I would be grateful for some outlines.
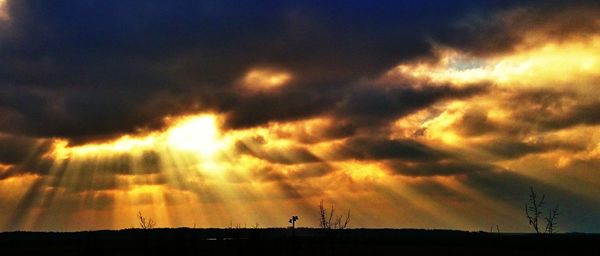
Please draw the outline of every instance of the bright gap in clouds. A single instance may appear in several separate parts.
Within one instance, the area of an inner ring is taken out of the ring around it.
[[[404,63],[391,70],[384,79],[396,77],[410,77],[418,79],[425,79],[436,82],[459,84],[479,83],[489,81],[501,86],[525,86],[534,88],[544,86],[575,81],[584,82],[588,79],[595,79],[600,61],[600,37],[592,36],[563,42],[550,42],[532,47],[522,45],[523,50],[504,55],[485,57],[474,56],[452,49],[443,48],[438,49],[439,61],[434,63],[424,62],[418,62]],[[580,88],[584,93],[587,88]]]
[[[210,157],[224,147],[224,142],[219,139],[219,130],[216,115],[202,114],[178,118],[173,120],[171,126],[163,132],[154,132],[142,135],[126,135],[109,142],[93,143],[77,146],[69,146],[67,142],[62,140],[56,140],[53,153],[58,159],[63,159],[73,156],[100,155],[122,152],[128,152],[130,153],[147,150],[168,148],[177,151],[182,151],[196,153],[200,156],[206,157]]]
[[[168,131],[168,144],[175,149],[198,152],[203,155],[208,156],[212,155],[220,149],[222,145],[218,138],[218,130],[215,117],[208,115],[196,116],[184,119]]]

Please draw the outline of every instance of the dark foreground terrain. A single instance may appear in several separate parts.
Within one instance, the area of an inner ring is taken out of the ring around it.
[[[294,238],[290,229],[166,229],[76,232],[64,233],[20,232],[0,233],[0,255],[189,255],[372,255],[542,255],[600,255],[600,234],[561,234],[549,236],[538,236],[530,234],[496,234],[492,233],[434,230],[353,229],[340,231],[326,231],[315,229],[297,229]]]

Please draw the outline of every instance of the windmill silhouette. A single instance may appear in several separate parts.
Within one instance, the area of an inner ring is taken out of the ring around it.
[[[299,218],[299,217],[295,215],[291,217],[289,221],[289,223],[293,224],[292,225],[292,233],[294,237],[295,235],[295,223]]]

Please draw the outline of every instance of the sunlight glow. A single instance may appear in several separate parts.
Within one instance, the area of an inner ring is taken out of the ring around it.
[[[359,180],[370,180],[375,181],[384,178],[386,175],[386,169],[383,164],[376,162],[362,161],[358,161],[354,160],[344,162],[336,163],[336,167],[348,174],[354,179]]]
[[[82,145],[70,146],[66,140],[56,140],[53,145],[53,149],[48,157],[54,157],[57,159],[66,159],[71,157],[84,156],[105,156],[118,153],[139,153],[149,150],[159,150],[167,148],[177,151],[183,151],[196,153],[206,159],[211,157],[220,150],[224,148],[226,143],[220,136],[219,129],[217,126],[216,116],[208,114],[202,114],[183,117],[172,120],[166,120],[172,125],[163,132],[155,132],[137,136],[131,135],[125,135],[112,141],[97,143],[90,143]]]
[[[174,127],[168,131],[168,144],[174,148],[180,150],[196,151],[204,155],[211,155],[218,151],[221,147],[221,144],[218,139],[218,129],[216,123],[215,116],[204,116],[194,117],[185,119],[180,122]]]
[[[8,13],[7,8],[6,0],[0,0],[0,21],[4,20],[5,21],[10,19],[10,17]]]
[[[152,134],[144,137],[135,137],[127,135],[121,137],[113,141],[104,143],[94,143],[77,146],[69,146],[67,141],[63,140],[58,140],[54,142],[54,147],[52,152],[55,157],[59,159],[65,159],[71,156],[81,156],[93,154],[98,155],[110,153],[129,152],[147,149],[152,147],[155,145],[157,138],[155,134]]]

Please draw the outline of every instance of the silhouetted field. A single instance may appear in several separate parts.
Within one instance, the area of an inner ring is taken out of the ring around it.
[[[197,229],[179,228],[177,229],[159,229],[145,230],[133,229],[117,231],[98,231],[59,233],[49,232],[16,232],[0,233],[0,255],[190,255],[371,255],[541,255],[600,255],[600,234],[558,234],[550,236],[539,236],[531,234],[506,234],[436,230],[358,229],[341,230],[297,229],[295,238],[289,229]]]

